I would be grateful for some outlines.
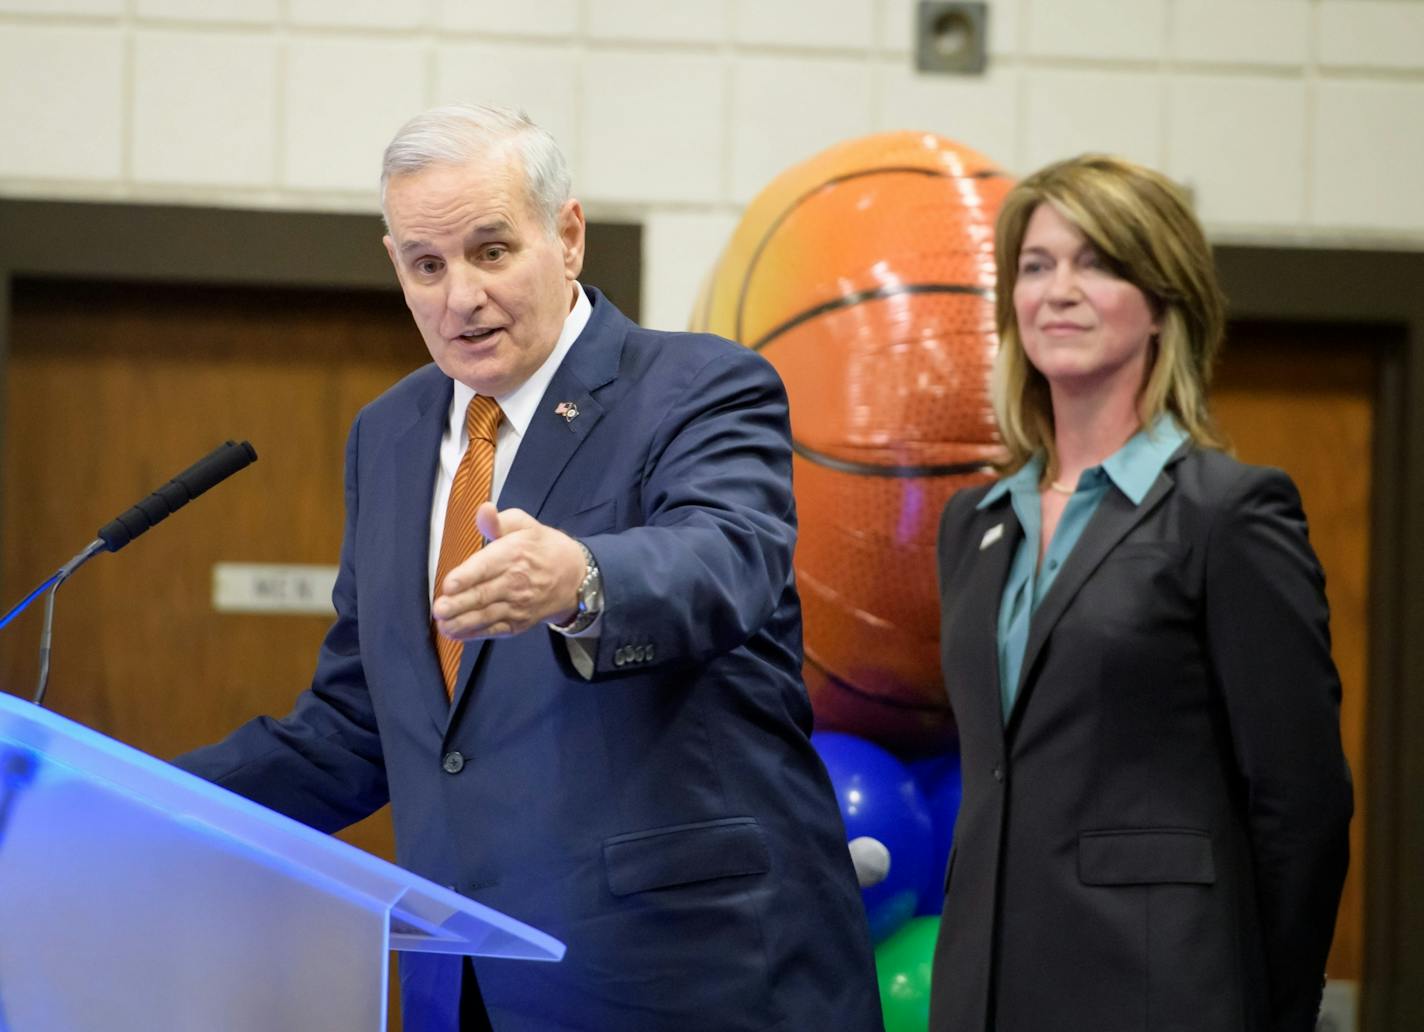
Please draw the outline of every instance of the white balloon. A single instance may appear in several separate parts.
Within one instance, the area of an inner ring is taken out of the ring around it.
[[[891,856],[887,847],[878,839],[868,836],[861,836],[849,841],[849,849],[860,887],[864,889],[879,884],[888,876],[891,864]]]

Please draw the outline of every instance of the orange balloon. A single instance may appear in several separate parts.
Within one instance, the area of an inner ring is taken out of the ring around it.
[[[956,489],[988,479],[986,464],[1000,452],[988,391],[995,348],[993,222],[1012,179],[981,154],[937,135],[897,131],[840,143],[781,174],[752,201],[697,300],[692,328],[725,335],[762,352],[781,374],[790,400],[800,534],[795,564],[805,618],[805,675],[819,727],[855,733],[902,751],[940,750],[953,740],[953,724],[939,671],[935,549],[939,512]]]

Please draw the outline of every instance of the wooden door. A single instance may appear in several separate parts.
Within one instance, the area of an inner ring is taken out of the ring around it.
[[[1371,516],[1375,412],[1383,349],[1390,343],[1367,327],[1247,323],[1235,325],[1212,392],[1214,409],[1239,458],[1246,462],[1281,467],[1292,476],[1302,495],[1311,540],[1326,573],[1326,591],[1331,613],[1332,651],[1341,677],[1343,694],[1341,721],[1346,754],[1355,777],[1355,816],[1351,826],[1351,862],[1328,968],[1330,978],[1361,982],[1364,972],[1364,899],[1366,783],[1365,741],[1368,683]]]
[[[0,596],[7,607],[93,539],[100,526],[226,439],[249,439],[260,459],[115,554],[96,555],[57,595],[49,707],[164,759],[216,739],[255,714],[283,714],[310,680],[319,643],[329,622],[326,617],[219,613],[212,608],[212,567],[217,561],[336,564],[343,525],[343,458],[346,432],[358,408],[428,357],[398,293],[341,293],[19,281],[15,286],[5,405]],[[0,635],[0,686],[28,699],[36,679],[39,604]],[[391,824],[385,810],[341,835],[362,848],[393,859]]]

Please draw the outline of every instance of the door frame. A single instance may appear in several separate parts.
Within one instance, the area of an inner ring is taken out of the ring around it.
[[[1391,342],[1380,357],[1373,472],[1371,639],[1366,770],[1354,772],[1367,782],[1364,1027],[1371,1031],[1424,1026],[1424,879],[1411,859],[1424,856],[1424,750],[1404,747],[1424,739],[1424,535],[1409,534],[1408,515],[1424,513],[1424,290],[1424,252],[1223,245],[1214,249],[1233,317],[1256,320],[1374,324]],[[18,277],[153,282],[398,291],[380,240],[381,224],[374,214],[255,211],[197,207],[0,199],[0,402],[3,407],[13,281]],[[625,223],[590,223],[586,281],[598,284],[635,320],[640,306],[641,226]]]

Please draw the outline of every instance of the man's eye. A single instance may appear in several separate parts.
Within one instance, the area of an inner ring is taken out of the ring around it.
[[[485,261],[498,261],[504,257],[508,252],[507,248],[500,246],[493,246],[483,249],[482,256]]]
[[[422,275],[433,275],[439,271],[440,263],[433,259],[420,259],[414,263],[414,267],[417,272]]]

